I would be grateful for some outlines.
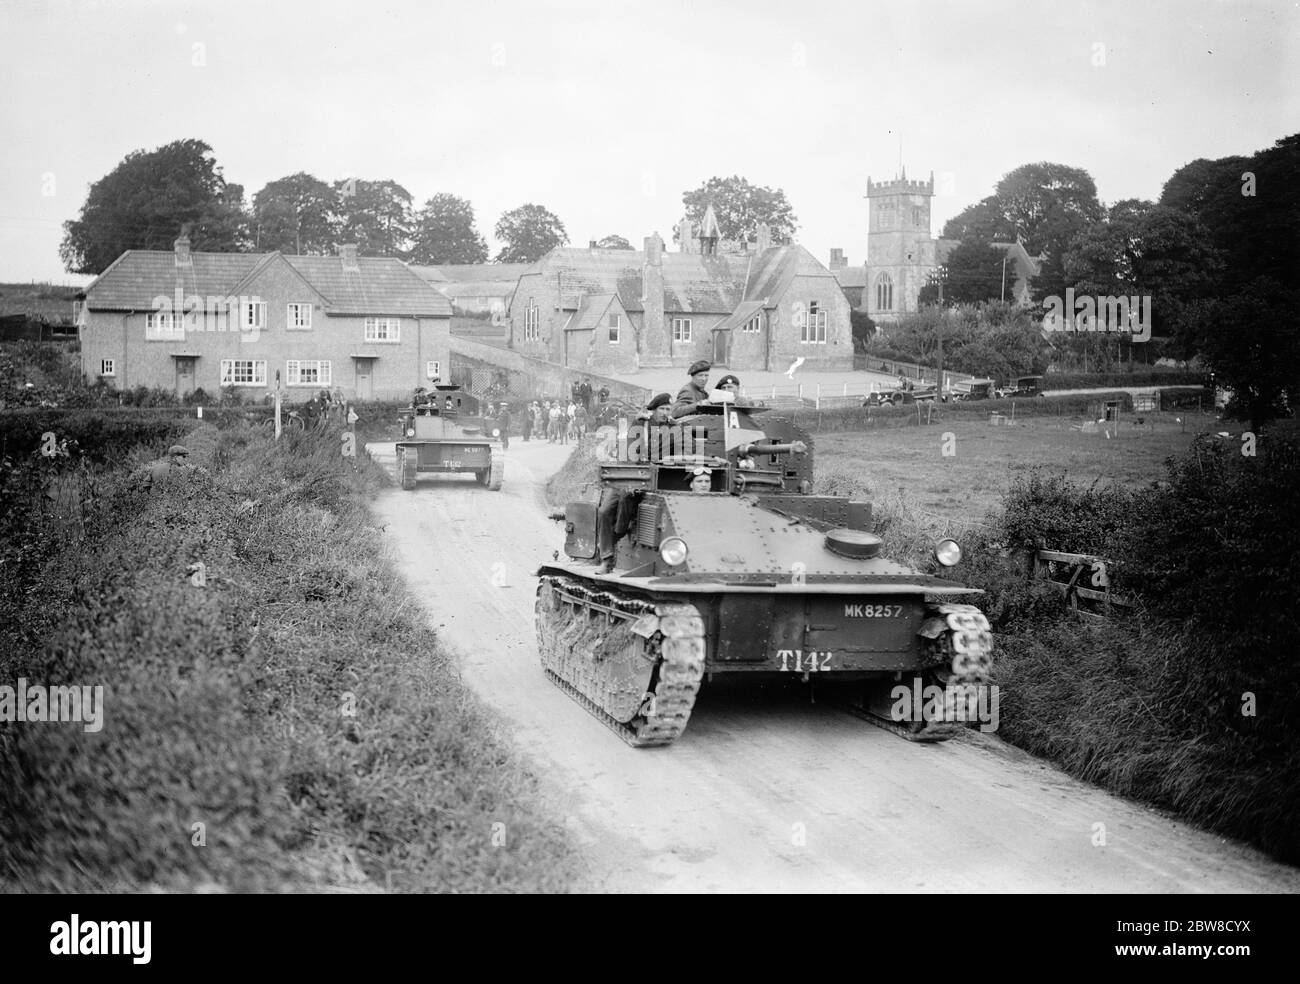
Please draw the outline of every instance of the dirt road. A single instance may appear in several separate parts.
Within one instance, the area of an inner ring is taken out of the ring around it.
[[[446,641],[461,654],[464,680],[501,716],[503,727],[532,759],[588,859],[587,891],[1300,892],[1300,871],[1083,784],[990,736],[973,732],[939,745],[914,745],[824,705],[809,704],[801,687],[766,689],[705,683],[686,734],[667,749],[630,749],[543,676],[536,654],[533,619],[536,564],[562,545],[562,526],[545,518],[540,487],[569,450],[546,444],[515,442],[509,450],[504,491],[492,493],[466,478],[421,477],[415,492],[388,491],[374,505],[401,566]]]

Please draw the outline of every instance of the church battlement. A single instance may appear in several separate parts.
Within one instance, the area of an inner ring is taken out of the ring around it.
[[[928,180],[921,180],[909,181],[904,171],[901,177],[889,181],[873,183],[868,176],[868,188],[866,197],[870,198],[901,194],[920,194],[933,197],[934,192],[934,176],[932,171]]]

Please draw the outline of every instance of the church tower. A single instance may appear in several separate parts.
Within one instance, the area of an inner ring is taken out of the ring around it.
[[[931,202],[934,192],[933,172],[928,181],[908,181],[904,168],[901,176],[891,181],[874,183],[868,177],[869,222],[866,267],[866,281],[861,308],[877,323],[895,321],[900,315],[918,310],[918,295],[937,266],[937,242],[931,235]]]

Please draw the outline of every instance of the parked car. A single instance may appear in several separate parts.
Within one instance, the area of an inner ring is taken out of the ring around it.
[[[974,400],[982,400],[994,398],[995,394],[995,382],[990,379],[978,379],[958,382],[954,384],[949,398],[954,402],[962,402]]]
[[[1042,376],[1022,376],[1015,377],[1004,387],[998,391],[999,397],[1027,397],[1042,396]]]
[[[936,399],[938,395],[937,387],[934,383],[911,389],[905,389],[895,388],[871,392],[865,398],[862,405],[867,406],[898,405],[932,401]]]

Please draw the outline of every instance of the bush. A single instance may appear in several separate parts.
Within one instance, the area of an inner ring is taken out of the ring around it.
[[[148,480],[149,473],[118,469],[83,510],[84,529],[75,540],[61,539],[42,509],[27,510],[41,554],[24,567],[35,575],[5,595],[0,628],[0,680],[104,686],[104,730],[87,734],[76,724],[0,724],[0,774],[23,780],[0,783],[0,891],[300,890],[365,881],[395,890],[552,891],[568,885],[567,849],[558,823],[537,813],[535,781],[517,764],[459,683],[457,670],[391,567],[359,496],[375,488],[375,465],[339,455],[336,434],[292,434],[275,444],[258,431],[234,427],[221,432],[206,422],[187,435],[196,467]],[[492,846],[497,821],[510,831],[506,847]],[[8,481],[30,492],[40,484],[19,476]],[[197,562],[205,564],[202,586],[190,576]],[[16,473],[50,465],[37,458]]]
[[[1057,372],[1044,375],[1041,386],[1046,390],[1087,389],[1114,387],[1201,386],[1206,384],[1206,373],[1193,370],[1152,370],[1144,366],[1123,371],[1082,373],[1078,372]]]

